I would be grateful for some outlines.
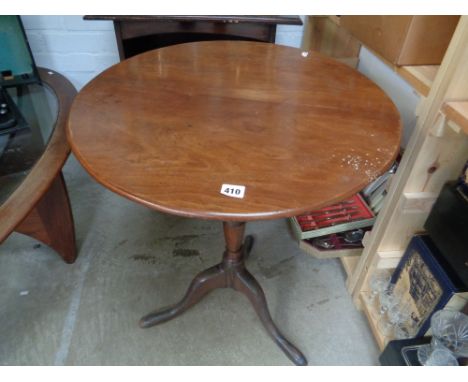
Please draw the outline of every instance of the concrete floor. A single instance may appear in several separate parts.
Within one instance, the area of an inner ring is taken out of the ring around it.
[[[0,247],[0,365],[292,365],[268,336],[246,298],[229,289],[215,291],[181,317],[157,327],[141,330],[137,325],[139,318],[155,308],[175,302],[181,297],[195,274],[219,261],[224,248],[221,223],[214,221],[199,221],[161,214],[116,195],[94,182],[74,159],[70,158],[64,169],[74,214],[79,255],[75,264],[67,265],[50,249],[25,236],[13,233]],[[247,265],[264,289],[273,318],[281,330],[307,357],[310,365],[377,365],[379,353],[363,315],[355,309],[345,287],[345,275],[338,260],[316,260],[300,250],[290,235],[286,219],[248,224],[247,231],[255,235],[256,241]]]

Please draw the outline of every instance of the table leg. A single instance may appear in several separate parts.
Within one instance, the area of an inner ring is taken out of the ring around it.
[[[140,327],[147,328],[171,320],[184,312],[199,301],[211,291],[215,289],[229,287],[244,294],[248,298],[268,333],[287,356],[297,365],[306,365],[307,361],[301,352],[283,336],[274,323],[269,312],[265,296],[260,284],[246,269],[244,260],[252,248],[253,242],[252,236],[247,236],[243,242],[244,237],[245,223],[231,222],[224,222],[224,233],[226,244],[226,249],[221,263],[198,274],[192,282],[182,300],[175,304],[148,314],[140,320]]]
[[[73,263],[77,256],[73,218],[66,185],[61,171],[53,181],[49,188],[36,205],[19,225],[15,229],[14,231],[27,235],[36,239],[49,246],[59,254],[66,263]]]

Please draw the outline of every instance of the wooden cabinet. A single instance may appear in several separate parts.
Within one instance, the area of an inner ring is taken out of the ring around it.
[[[149,15],[139,16],[94,16],[90,15],[83,17],[87,20],[113,20],[119,52],[121,60],[149,50],[171,45],[196,41],[221,40],[242,40],[268,42],[275,42],[277,25],[302,25],[301,19],[297,16],[205,16],[201,15],[195,16],[153,16]]]

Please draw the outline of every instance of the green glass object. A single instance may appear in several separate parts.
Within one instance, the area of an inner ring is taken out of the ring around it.
[[[0,18],[0,86],[13,86],[27,83],[38,82],[39,79],[33,57],[31,53],[21,20],[19,16],[3,15]]]

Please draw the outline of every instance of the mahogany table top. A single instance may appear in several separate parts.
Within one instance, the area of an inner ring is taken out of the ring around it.
[[[144,53],[113,66],[88,83],[80,92],[73,103],[68,124],[68,139],[75,155],[87,171],[100,183],[117,193],[160,211],[178,215],[210,219],[247,221],[292,216],[342,200],[359,191],[391,165],[399,150],[401,130],[400,116],[395,106],[381,89],[357,71],[320,54],[272,44],[240,41],[212,41],[176,45]],[[229,197],[220,193],[223,184],[245,185],[244,198]]]

